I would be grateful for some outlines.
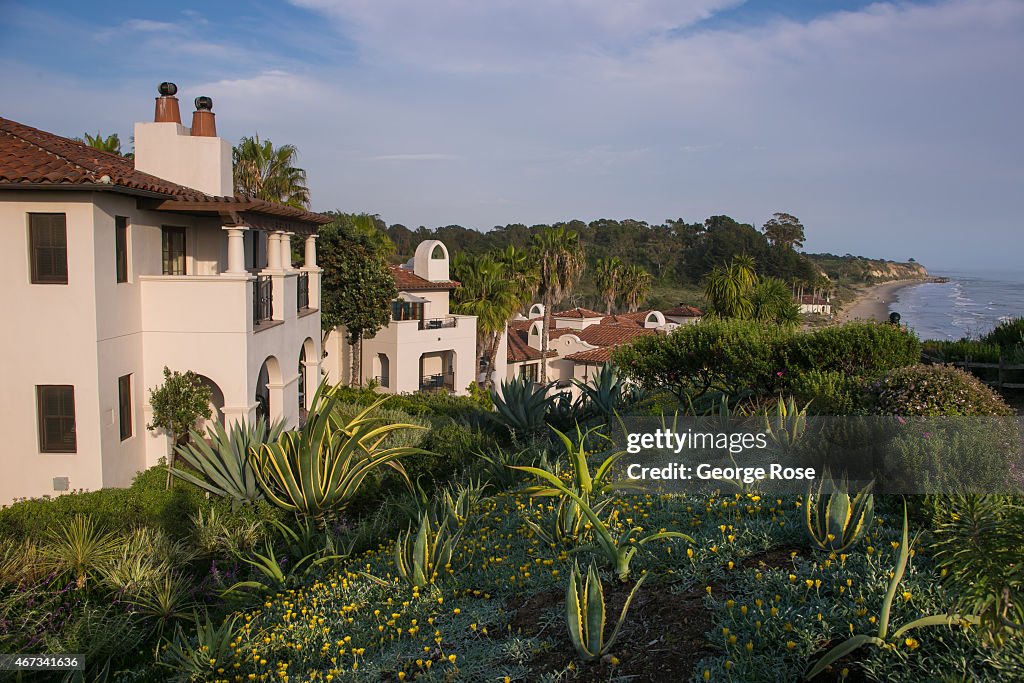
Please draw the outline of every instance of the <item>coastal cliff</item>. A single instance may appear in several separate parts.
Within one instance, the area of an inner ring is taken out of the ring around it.
[[[915,261],[899,262],[881,259],[870,259],[858,256],[846,255],[841,257],[829,254],[807,254],[814,266],[834,283],[842,285],[871,284],[899,280],[922,280],[930,277],[926,268]]]

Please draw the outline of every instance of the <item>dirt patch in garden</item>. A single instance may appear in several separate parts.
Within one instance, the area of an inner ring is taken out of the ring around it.
[[[794,552],[798,558],[801,550],[797,548],[778,547],[744,558],[739,565],[744,568],[769,569],[790,569],[793,565]]]
[[[613,664],[610,659],[587,664],[579,661],[566,631],[563,616],[545,630],[544,623],[550,623],[551,609],[563,609],[565,597],[563,591],[550,591],[531,596],[517,605],[510,604],[512,629],[528,636],[539,636],[552,644],[552,648],[538,653],[529,664],[535,674],[564,670],[569,664],[575,662],[570,680],[586,682],[607,681],[611,673],[629,677],[631,681],[658,683],[670,680],[686,680],[700,659],[715,652],[704,635],[712,628],[711,615],[703,605],[704,589],[678,594],[669,593],[666,588],[652,584],[643,586],[635,597],[611,654],[618,660]],[[605,585],[606,615],[606,635],[610,634],[633,583]]]

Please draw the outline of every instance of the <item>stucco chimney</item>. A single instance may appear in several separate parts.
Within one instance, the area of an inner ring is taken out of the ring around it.
[[[213,103],[212,98],[205,96],[200,96],[195,99],[196,110],[193,114],[191,132],[191,136],[204,137],[216,137],[216,131],[215,116],[212,110]]]
[[[160,87],[161,98],[157,98],[156,121],[136,123],[134,129],[135,155],[135,169],[195,189],[212,196],[229,196],[233,194],[232,161],[232,149],[229,142],[217,137],[211,98],[207,97],[196,98],[196,107],[191,130],[181,124],[175,84],[163,83]]]
[[[168,82],[162,82],[158,88],[160,95],[156,100],[154,122],[163,123],[181,123],[180,111],[178,101],[175,95],[177,91],[177,87],[174,83]]]

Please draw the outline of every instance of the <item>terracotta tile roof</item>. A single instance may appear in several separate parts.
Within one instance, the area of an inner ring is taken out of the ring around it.
[[[661,311],[665,316],[678,317],[701,317],[703,314],[701,310],[692,306],[681,304],[675,307]]]
[[[592,364],[603,364],[611,361],[612,353],[616,347],[601,347],[572,354],[565,357],[567,359],[572,360],[577,363]]]
[[[87,185],[96,185],[101,189],[112,185],[162,195],[199,199],[207,196],[200,192],[135,170],[133,160],[91,148],[87,145],[0,117],[0,184]],[[106,176],[110,182],[102,180]]]
[[[461,284],[457,281],[452,280],[442,281],[431,281],[417,275],[411,270],[398,265],[391,264],[389,267],[398,289],[404,291],[451,289],[457,288]]]
[[[537,318],[514,320],[509,321],[508,325],[510,329],[524,330],[528,331],[529,327],[535,322],[543,319],[538,317]]]
[[[595,346],[613,346],[629,342],[639,337],[657,334],[656,330],[622,325],[603,325],[599,324],[588,326],[585,330],[574,332],[581,340]]]
[[[132,159],[94,149],[85,144],[0,117],[0,185],[73,186],[85,186],[100,190],[126,191],[164,200],[154,205],[155,210],[190,212],[215,212],[221,210],[239,213],[244,212],[287,218],[317,224],[324,224],[332,221],[329,217],[297,208],[240,195],[225,197],[211,197],[200,191],[136,170]]]
[[[528,345],[528,328],[515,328],[510,324],[507,334],[507,352],[506,356],[508,362],[522,362],[541,359],[541,351]],[[558,356],[558,352],[554,349],[549,349],[548,353],[548,357]],[[514,321],[517,322],[533,322],[531,321]]]
[[[600,322],[601,325],[617,325],[636,326],[643,327],[647,317],[651,311],[650,310],[637,312],[617,314],[606,316]]]
[[[593,318],[603,318],[604,314],[589,309],[578,307],[575,308],[553,313],[552,316],[556,318],[572,318],[576,319]]]

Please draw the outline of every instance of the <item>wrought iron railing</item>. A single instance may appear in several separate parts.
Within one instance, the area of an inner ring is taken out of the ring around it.
[[[453,328],[457,326],[457,318],[450,316],[438,318],[421,319],[419,322],[419,329],[424,330],[429,330],[445,328]]]
[[[272,319],[273,315],[273,284],[270,276],[257,276],[254,288],[253,315],[254,325],[258,325],[262,322]]]
[[[420,386],[420,390],[427,391],[445,389],[454,390],[454,372],[427,375],[421,377]]]
[[[373,377],[374,382],[379,386],[385,388],[390,388],[390,380],[389,375],[385,374]]]
[[[301,311],[309,308],[309,272],[302,272],[298,275],[297,284],[297,310]]]

